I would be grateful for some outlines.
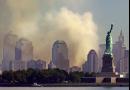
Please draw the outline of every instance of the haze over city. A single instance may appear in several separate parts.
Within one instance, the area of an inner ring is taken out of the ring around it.
[[[34,58],[39,59],[39,58],[45,60],[50,61],[51,59],[51,52],[53,43],[57,40],[63,40],[67,43],[69,50],[69,54],[70,64],[72,65],[76,65],[80,66],[86,59],[86,56],[91,49],[96,49],[94,50],[98,51],[98,47],[100,43],[105,43],[105,39],[106,33],[110,28],[110,24],[112,23],[114,24],[114,28],[112,36],[113,36],[113,42],[117,41],[119,35],[122,28],[122,30],[125,36],[125,44],[129,49],[129,37],[129,33],[128,35],[129,30],[128,19],[129,19],[128,8],[128,0],[117,0],[113,1],[113,0],[106,1],[100,0],[102,1],[86,0],[68,0],[67,2],[64,0],[52,0],[54,1],[48,0],[24,0],[20,1],[16,0],[1,0],[0,3],[0,16],[0,58],[2,61],[2,56],[3,40],[4,36],[8,33],[11,33],[15,34],[19,37],[25,38],[31,41],[34,47]]]
[[[32,87],[43,87],[42,89],[46,87],[84,87],[88,89],[92,87],[103,87],[103,90],[105,89],[104,87],[129,87],[129,0],[0,0],[0,87],[28,87],[29,90]]]

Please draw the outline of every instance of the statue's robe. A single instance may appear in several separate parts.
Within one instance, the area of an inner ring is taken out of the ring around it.
[[[106,48],[105,53],[108,54],[112,54],[112,37],[110,33],[108,33],[106,37]]]

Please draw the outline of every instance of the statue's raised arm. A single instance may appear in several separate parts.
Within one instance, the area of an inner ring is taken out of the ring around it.
[[[111,24],[111,25],[110,34],[113,28],[113,24]]]

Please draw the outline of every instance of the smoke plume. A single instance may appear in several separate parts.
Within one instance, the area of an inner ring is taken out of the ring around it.
[[[86,59],[86,55],[88,54],[89,50],[93,49],[97,50],[98,48],[98,44],[97,27],[95,23],[94,24],[93,16],[91,12],[87,12],[83,14],[82,15],[72,11],[64,7],[59,10],[53,10],[53,11],[48,9],[48,11],[42,13],[39,8],[39,3],[35,0],[25,0],[8,0],[8,4],[12,13],[12,18],[10,27],[14,34],[18,35],[19,37],[23,37],[28,39],[28,40],[32,41],[34,48],[34,58],[39,58],[48,61],[52,60],[51,59],[51,55],[52,47],[53,43],[57,40],[64,40],[67,44],[69,50],[69,54],[70,66],[78,65],[79,67]],[[51,0],[47,1],[50,2],[50,1]]]

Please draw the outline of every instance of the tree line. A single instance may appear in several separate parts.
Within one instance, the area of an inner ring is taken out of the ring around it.
[[[32,69],[28,69],[28,70],[12,71],[4,71],[0,76],[0,83],[5,83],[20,84],[31,84],[36,83],[41,84],[56,83],[80,83],[81,81],[81,77],[91,77],[95,76],[95,73],[85,73],[76,71],[72,72],[69,72],[69,73],[63,70],[57,69],[50,69],[40,70]]]

